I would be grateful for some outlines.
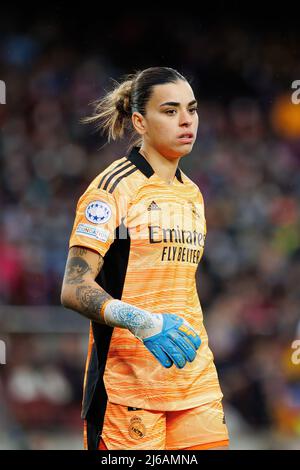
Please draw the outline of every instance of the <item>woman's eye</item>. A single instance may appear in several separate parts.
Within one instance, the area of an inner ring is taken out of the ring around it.
[[[177,111],[176,109],[169,109],[171,110],[166,110],[165,113],[169,115],[175,115]],[[195,108],[190,108],[189,111],[191,114],[195,114],[193,113],[197,112],[197,107],[193,107]]]

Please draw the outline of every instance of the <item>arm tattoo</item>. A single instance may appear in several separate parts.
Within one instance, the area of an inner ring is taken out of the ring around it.
[[[74,246],[73,248],[72,246],[72,254],[75,256],[83,256],[87,254],[88,250],[86,248],[78,246]]]
[[[83,277],[87,272],[91,271],[91,269],[89,265],[84,259],[79,257],[80,256],[74,256],[69,260],[67,265],[66,272],[65,283],[68,284],[80,284],[84,281]]]
[[[95,288],[87,285],[83,286],[77,287],[76,292],[76,297],[79,303],[80,308],[80,312],[84,314],[89,318],[93,320],[99,321],[100,317],[99,313],[103,303],[107,300],[112,299],[110,295],[100,288]]]
[[[121,326],[125,327],[131,330],[134,330],[141,327],[145,329],[154,327],[154,323],[151,315],[147,312],[143,311],[143,310],[133,306],[127,305],[120,307],[120,305],[111,305],[111,309],[115,322]]]
[[[99,256],[99,258],[97,268],[96,275],[98,275],[104,263],[104,260],[102,256]]]

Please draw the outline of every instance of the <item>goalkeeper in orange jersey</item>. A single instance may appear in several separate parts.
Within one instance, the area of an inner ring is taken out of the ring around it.
[[[222,403],[222,393],[203,321],[203,315],[196,287],[195,274],[204,250],[206,227],[203,197],[199,188],[178,166],[180,159],[190,153],[196,138],[198,125],[197,102],[189,82],[176,70],[165,67],[151,67],[126,78],[96,103],[94,114],[85,122],[94,122],[114,140],[123,136],[125,130],[130,130],[135,140],[129,152],[109,165],[93,180],[79,199],[69,245],[69,250],[61,296],[62,305],[80,313],[90,320],[90,336],[84,383],[82,414],[84,422],[84,448],[89,449],[166,449],[171,450],[194,449],[226,449],[229,444]]]

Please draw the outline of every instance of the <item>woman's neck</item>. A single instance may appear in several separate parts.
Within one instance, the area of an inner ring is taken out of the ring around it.
[[[158,153],[156,150],[150,147],[143,145],[142,146],[139,151],[144,157],[152,167],[154,171],[158,176],[169,184],[172,184],[175,176],[178,164],[180,158],[170,159],[167,158]]]

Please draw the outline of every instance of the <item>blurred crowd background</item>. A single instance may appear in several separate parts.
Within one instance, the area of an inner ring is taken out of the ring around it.
[[[124,74],[155,65],[173,66],[190,79],[199,103],[199,134],[192,153],[180,162],[181,169],[198,184],[204,196],[208,231],[204,254],[197,273],[198,290],[224,396],[224,404],[233,448],[261,449],[300,448],[300,367],[292,359],[294,341],[300,338],[299,307],[300,251],[300,106],[292,102],[292,82],[300,78],[299,32],[293,19],[248,22],[224,17],[207,21],[196,15],[187,19],[171,16],[163,21],[145,14],[138,18],[124,13],[122,18],[89,15],[70,18],[62,6],[37,12],[29,18],[25,11],[14,16],[9,9],[0,18],[0,79],[6,82],[6,105],[0,105],[0,337],[7,347],[7,363],[0,366],[0,447],[13,449],[82,448],[81,394],[88,335],[88,321],[60,306],[60,290],[77,200],[93,178],[109,164],[127,153],[126,142],[109,144],[90,126],[80,124],[79,119],[91,113],[90,104],[112,86],[111,78],[119,80]]]

